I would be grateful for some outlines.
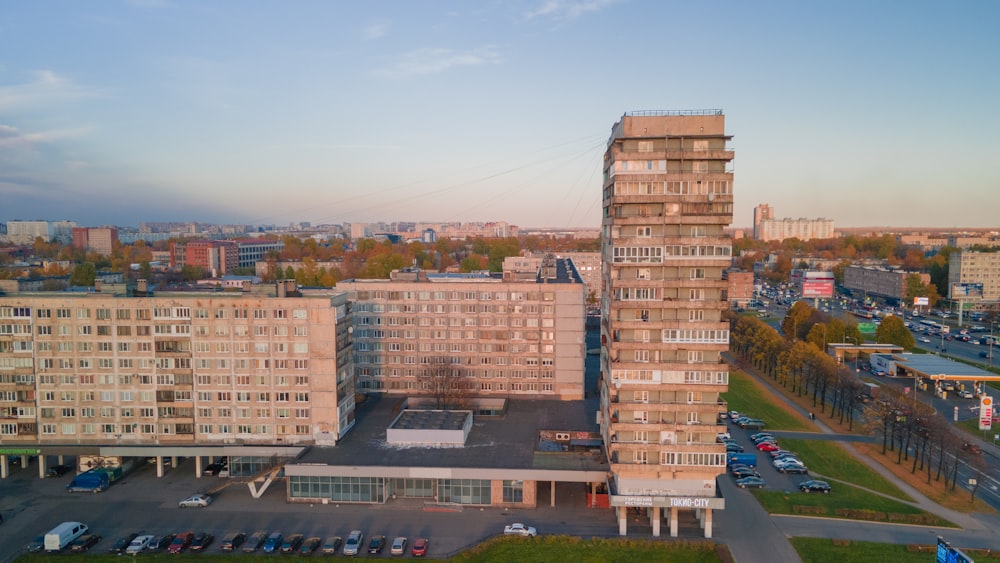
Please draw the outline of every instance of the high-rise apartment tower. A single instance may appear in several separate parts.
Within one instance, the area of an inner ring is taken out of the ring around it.
[[[728,348],[729,328],[721,316],[728,306],[723,272],[731,266],[731,241],[723,231],[732,221],[732,150],[728,149],[722,110],[628,112],[613,126],[604,159],[602,239],[603,265],[601,385],[601,429],[611,466],[610,501],[618,512],[620,534],[625,535],[630,509],[650,518],[654,537],[659,534],[662,521],[676,537],[679,510],[695,510],[706,537],[712,537],[712,510],[724,508],[724,500],[716,493],[716,477],[725,471],[725,453],[715,436],[726,429],[718,417],[726,408],[719,395],[728,389],[728,368],[720,356]]]

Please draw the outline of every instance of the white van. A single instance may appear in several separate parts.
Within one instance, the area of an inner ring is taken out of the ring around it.
[[[54,528],[44,535],[44,548],[46,552],[57,552],[67,547],[73,541],[86,533],[89,529],[87,525],[79,522],[65,522]]]

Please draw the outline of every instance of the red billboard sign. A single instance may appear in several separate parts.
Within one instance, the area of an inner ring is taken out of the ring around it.
[[[803,280],[802,285],[802,297],[807,298],[811,297],[822,298],[832,298],[834,294],[834,284],[833,280],[812,281]]]

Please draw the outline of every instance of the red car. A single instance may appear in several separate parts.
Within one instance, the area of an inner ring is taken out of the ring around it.
[[[756,446],[759,451],[769,452],[778,450],[779,448],[777,444],[770,442],[761,442]]]
[[[174,539],[169,545],[167,549],[168,553],[175,554],[180,553],[186,549],[192,542],[194,538],[194,533],[189,531],[177,534]]]
[[[412,555],[415,557],[425,556],[427,552],[428,546],[428,539],[424,538],[420,538],[415,540],[412,546],[411,551]]]

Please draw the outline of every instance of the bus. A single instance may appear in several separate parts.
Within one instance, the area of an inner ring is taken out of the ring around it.
[[[868,305],[861,304],[857,306],[852,310],[852,314],[858,317],[868,319],[872,319],[874,316],[874,308]]]
[[[946,325],[929,320],[920,320],[917,326],[920,330],[926,333],[929,332],[933,333],[948,334],[950,333],[950,327]]]

